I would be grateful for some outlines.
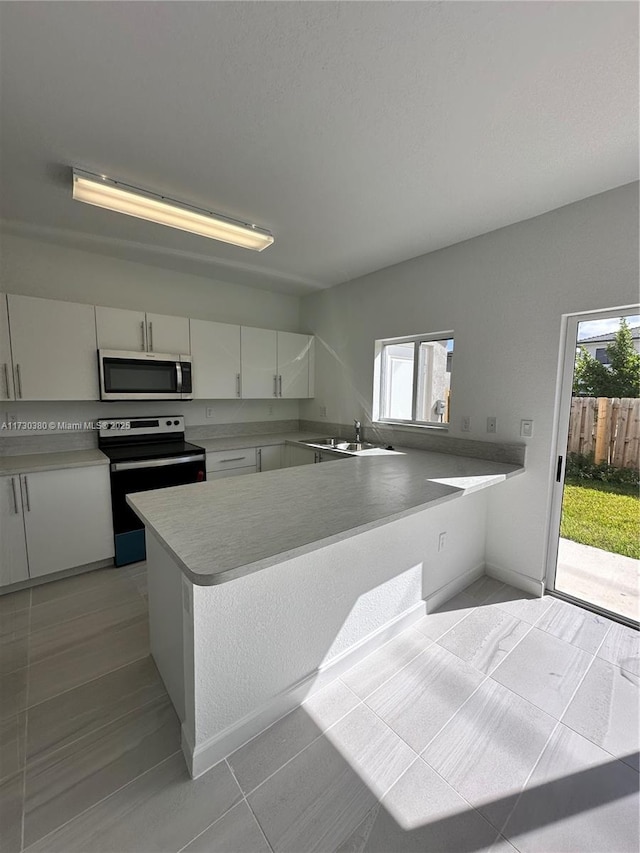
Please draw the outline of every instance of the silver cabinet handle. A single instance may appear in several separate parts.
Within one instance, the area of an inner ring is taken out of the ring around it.
[[[6,390],[6,398],[10,400],[10,391],[9,380],[8,367],[7,362],[3,364],[4,375]]]
[[[17,496],[16,485],[16,477],[11,478],[13,496],[14,506],[14,513],[19,514],[18,500]]]
[[[220,463],[226,463],[230,462],[241,461],[247,458],[246,456],[240,456],[242,457],[237,457],[226,459],[224,459],[220,460]]]
[[[274,392],[273,390],[274,397],[278,397],[278,379],[277,375],[274,375]]]
[[[149,321],[149,352],[153,352],[154,347],[153,346],[153,323]]]
[[[314,452],[314,463],[318,463],[319,459],[318,458],[319,455],[318,452]]]
[[[26,504],[26,508],[29,513],[31,511],[30,506],[30,500],[28,484],[28,480],[26,475],[23,475],[24,495]]]
[[[282,377],[283,376],[279,375],[279,396],[282,397]]]
[[[262,472],[262,449],[258,447],[257,452],[257,466],[258,472]]]
[[[23,397],[21,376],[20,365],[16,363],[16,387],[17,395],[20,399]]]
[[[145,323],[143,320],[140,324],[141,328],[141,350],[144,352],[146,349]]]
[[[240,373],[236,373],[236,396],[239,397],[241,396],[241,377]]]

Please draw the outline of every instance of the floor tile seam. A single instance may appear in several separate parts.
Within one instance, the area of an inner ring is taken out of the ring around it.
[[[572,640],[567,640],[562,637],[543,627],[539,627],[539,630],[575,647],[588,654],[596,656],[596,650],[599,650],[606,639],[612,627],[610,624],[606,630],[601,641],[598,644],[595,651],[589,651]],[[586,614],[590,614],[590,611],[585,611]],[[557,601],[561,601],[561,599],[556,599]],[[549,612],[546,611],[544,615]]]
[[[28,727],[29,717],[27,709],[28,707],[30,679],[31,639],[30,625],[31,627],[32,610],[30,606],[29,610],[28,623],[29,631],[27,639],[27,659],[26,672],[25,695],[24,721],[23,742],[23,754],[24,758],[22,772],[23,776],[22,781],[21,816],[21,840],[20,849],[23,850],[25,842],[25,818],[27,770],[26,754],[28,738]],[[31,601],[31,595],[28,600]]]
[[[629,767],[636,772],[640,774],[640,770],[624,761],[621,757],[613,753],[602,744],[597,742],[587,735],[573,727],[573,726],[563,720],[559,721],[564,727],[569,729],[580,737],[581,737],[588,741],[598,748],[607,753],[615,760]]]
[[[245,796],[245,801],[255,822],[259,829],[261,834],[265,841],[269,850],[273,853],[275,853],[275,850],[268,837],[259,820],[258,816],[254,810],[246,797]]]
[[[343,715],[337,720],[317,735],[308,743],[259,783],[247,792],[245,793],[241,785],[240,788],[246,798],[254,794],[256,790],[270,780],[271,778],[324,736],[328,731],[347,717],[351,713],[365,703],[360,699],[357,704]],[[231,763],[227,760],[235,753],[230,753],[225,759],[231,768]],[[257,735],[256,737],[268,730],[269,726]],[[238,749],[243,748],[238,746]],[[298,710],[296,708],[292,710]]]
[[[594,664],[596,657],[597,651],[599,651],[605,641],[608,632],[606,632],[601,642],[596,651],[592,655],[588,665],[566,704],[564,709],[558,718],[559,723],[562,724],[569,708],[572,703]]]
[[[561,724],[560,721],[556,721],[541,749],[538,756],[526,777],[511,809],[507,815],[500,829],[500,834],[508,840],[512,844],[517,847],[505,830],[521,799],[524,793],[548,746]]]
[[[253,809],[248,801],[247,795],[245,795],[232,767],[227,758],[225,758],[224,761],[236,784],[242,796],[241,802],[244,802],[247,806],[252,817],[255,822],[271,853],[274,853],[273,848],[266,835]]]
[[[159,696],[149,700],[110,720],[109,721],[87,731],[83,734],[63,744],[62,746],[56,747],[38,758],[28,759],[26,751],[26,738],[25,741],[25,769],[32,770],[36,768],[41,764],[48,761],[62,751],[109,727],[109,726],[125,719],[156,703],[165,698],[169,700],[169,704],[174,707],[166,693],[165,697]],[[27,716],[30,709],[27,709]]]
[[[96,801],[86,808],[74,815],[54,829],[34,841],[27,847],[21,848],[25,853],[35,845],[43,842],[44,840],[58,832],[71,823],[137,781],[144,776],[156,769],[170,760],[178,754],[183,754],[179,748],[173,753],[127,782],[115,789],[105,796]]]
[[[284,713],[275,720],[255,734],[250,737],[245,741],[242,742],[239,746],[235,747],[233,751],[224,756],[225,761],[230,758],[233,754],[261,736],[270,728],[275,725],[279,722],[287,717],[288,715],[293,713],[297,710],[304,707],[304,700],[298,704]],[[318,695],[326,688],[338,681],[358,700],[357,704],[361,704],[362,700],[347,685],[342,682],[340,677],[337,678],[330,682],[329,682],[317,691],[309,696],[309,700],[313,699],[313,697]],[[323,730],[314,740],[321,736],[325,732]],[[346,714],[339,718],[342,720]],[[230,769],[232,767],[228,761]],[[234,777],[235,779],[235,772]]]
[[[60,602],[68,598],[73,598],[78,595],[86,595],[90,592],[97,590],[106,585],[110,585],[116,588],[120,585],[125,586],[130,582],[130,578],[126,577],[119,577],[111,576],[107,577],[101,582],[91,587],[48,599],[39,603],[33,601],[33,590],[42,587],[49,586],[49,583],[53,584],[73,578],[79,578],[86,579],[94,575],[94,572],[84,572],[65,578],[59,578],[55,581],[43,584],[37,584],[30,588],[31,593],[30,600],[30,605],[35,608],[56,602]],[[110,571],[117,567],[107,567],[96,571]]]
[[[481,606],[479,605],[474,605],[469,608],[467,612],[462,615],[458,621],[448,628],[446,629],[434,639],[425,634],[422,635],[432,642],[437,642],[447,633],[457,627],[474,612]],[[440,612],[451,612],[449,611],[437,611],[437,610],[430,614],[426,614],[425,619],[430,615],[436,615]],[[416,624],[416,629],[422,633]]]
[[[502,591],[507,585],[505,582],[499,582],[500,584],[499,588],[491,593],[484,597],[481,602],[479,602],[478,606],[481,606],[487,603],[488,599]],[[464,589],[460,591],[462,594],[466,594]],[[489,578],[489,575],[485,575],[485,577]],[[492,580],[496,580],[495,578],[491,578]]]
[[[519,645],[528,635],[534,626],[524,620],[511,616],[519,623],[526,625],[527,629],[520,639],[519,638],[512,648],[507,651],[503,658],[498,661],[488,672],[478,669],[474,664],[464,658],[460,657],[457,653],[446,647],[441,645],[439,641],[435,641],[439,646],[474,668],[478,672],[486,676],[491,675],[506,659]]]
[[[27,711],[72,691],[78,688],[92,683],[105,676],[109,675],[148,657],[150,657],[149,652],[137,658],[127,661],[119,666],[101,673],[93,678],[88,679],[67,689],[54,694],[32,705],[26,706],[20,710]]]
[[[528,624],[532,627],[537,627],[538,623],[548,612],[552,605],[551,603],[543,612],[536,617],[535,621],[531,622],[528,620],[521,617],[513,617],[518,618]],[[504,612],[508,613],[509,615],[513,615],[510,611],[502,607],[501,605],[510,603],[508,602],[494,602],[493,604]],[[525,600],[529,600],[531,601],[540,600],[545,597],[543,596],[539,599],[535,598],[529,599],[522,599]]]
[[[425,635],[421,635],[428,641],[428,645],[425,648],[418,652],[408,660],[399,668],[394,670],[393,673],[362,698],[351,688],[349,688],[362,702],[366,702],[370,698],[372,694],[383,687],[388,682],[412,663],[421,655],[428,651],[432,646],[436,644],[436,641],[426,637]],[[372,654],[378,653],[379,649],[376,649]],[[354,668],[359,665],[355,663]],[[344,682],[346,687],[350,686]],[[363,661],[367,659],[364,657]]]
[[[493,843],[500,837],[510,842],[500,829],[499,829],[484,815],[480,812],[479,808],[472,803],[463,793],[459,791],[440,773],[438,769],[429,763],[422,752],[419,757],[421,761],[441,779],[446,785],[452,791],[468,806],[470,810],[474,811],[490,829],[496,833],[496,837]]]
[[[447,719],[445,722],[429,740],[421,750],[417,754],[421,757],[434,740],[439,736],[444,729],[471,699],[475,694],[486,682],[489,678],[489,676],[485,674],[482,680],[473,690],[469,695],[451,715]]]
[[[73,640],[69,646],[60,650],[46,655],[38,660],[38,662],[47,660],[69,650],[69,648],[75,648],[78,644],[94,640],[107,632],[124,629],[139,621],[142,616],[149,618],[145,608],[141,608],[139,612],[133,613],[128,615],[124,618],[107,625],[101,628],[94,628],[92,633],[79,639]],[[98,611],[92,611],[63,621],[59,623],[50,625],[30,632],[30,640],[42,639],[42,635],[46,632],[53,632],[62,627],[81,620],[99,613],[106,612],[112,608],[108,607]]]

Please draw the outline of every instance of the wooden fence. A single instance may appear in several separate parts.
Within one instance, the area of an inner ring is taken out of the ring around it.
[[[639,468],[640,433],[640,398],[610,398],[572,397],[569,431],[568,451],[583,454],[594,453],[595,462],[607,462],[615,467]]]

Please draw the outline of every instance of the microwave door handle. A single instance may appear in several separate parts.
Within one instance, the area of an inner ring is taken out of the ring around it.
[[[183,380],[181,363],[178,361],[175,366],[176,368],[177,390],[177,393],[182,393]]]

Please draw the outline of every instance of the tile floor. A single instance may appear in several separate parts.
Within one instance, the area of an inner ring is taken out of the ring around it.
[[[0,792],[1,850],[59,853],[266,853],[448,851],[619,853],[638,850],[638,713],[640,646],[638,633],[554,598],[532,599],[487,577],[479,580],[435,613],[427,616],[195,781],[189,779],[181,753],[179,724],[148,651],[144,565],[122,570],[106,570],[0,597]]]

